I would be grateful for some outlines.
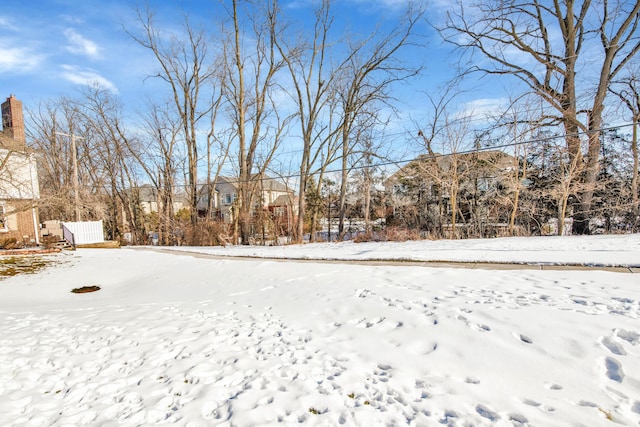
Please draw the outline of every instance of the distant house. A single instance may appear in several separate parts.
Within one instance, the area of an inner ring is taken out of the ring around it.
[[[37,169],[36,157],[34,152],[26,146],[26,141],[22,103],[12,95],[1,105],[2,119],[2,132],[0,132],[0,240],[14,238],[19,242],[27,244],[39,244],[39,221],[37,203],[40,196]]]
[[[514,157],[503,152],[495,150],[468,152],[451,155],[424,155],[407,164],[387,179],[384,184],[386,193],[390,196],[388,218],[427,230],[446,228],[452,213],[452,207],[455,205],[458,219],[457,227],[469,222],[474,218],[481,218],[493,228],[504,228],[508,209],[501,204],[509,192],[514,180],[514,170],[518,164]]]
[[[293,191],[281,182],[271,177],[255,177],[252,183],[255,185],[254,202],[254,212],[258,208],[271,212],[275,218],[281,218],[291,219],[293,215],[295,207],[295,197]],[[218,217],[227,223],[234,222],[234,212],[236,208],[236,201],[238,198],[238,183],[236,178],[224,177],[218,177],[213,194],[214,200],[212,206],[216,211]],[[206,195],[206,191],[201,191],[202,195],[199,205],[199,211],[204,211],[209,204]]]
[[[137,199],[144,214],[148,215],[159,211],[159,196],[157,188],[149,184],[145,184],[128,190],[134,200]],[[176,195],[173,201],[173,211],[177,212],[185,206],[184,198]]]
[[[143,221],[148,226],[155,223],[152,227],[152,233],[155,233],[156,239],[158,234],[156,229],[159,216],[168,213],[167,207],[163,205],[163,193],[154,186],[150,184],[145,184],[129,188],[124,191],[128,199],[129,206],[121,206],[119,216],[124,219],[121,230],[124,240],[133,244],[136,238],[132,232],[141,224],[133,224],[137,221]],[[186,206],[186,201],[183,194],[180,193],[172,195],[172,211],[174,215]],[[130,218],[132,213],[127,214],[127,209],[131,209],[134,215],[142,214],[142,217],[134,218]],[[137,236],[138,239],[143,237]]]

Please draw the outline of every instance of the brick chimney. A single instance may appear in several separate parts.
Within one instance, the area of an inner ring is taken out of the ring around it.
[[[22,103],[12,94],[1,106],[2,122],[3,132],[5,137],[12,138],[17,146],[21,146],[26,144],[26,140],[24,122]]]

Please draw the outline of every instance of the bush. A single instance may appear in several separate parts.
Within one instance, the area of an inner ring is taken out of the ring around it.
[[[374,241],[380,241],[379,237],[379,233],[374,233],[370,231],[364,233],[360,233],[354,236],[352,240],[356,243],[360,243]]]
[[[197,223],[195,229],[188,225],[185,231],[185,241],[187,245],[198,246],[224,246],[232,242],[233,240],[229,233],[229,229],[228,225],[221,221],[208,220]]]
[[[0,239],[0,249],[17,249],[23,247],[21,246],[23,245],[18,243],[17,239],[13,238],[3,238],[5,239]]]
[[[384,241],[398,241],[421,240],[423,239],[419,231],[400,227],[388,227],[383,230],[378,232],[368,232],[360,234],[354,237],[353,241],[357,243],[373,241],[377,242]]]
[[[56,243],[58,243],[59,239],[57,236],[50,235],[48,236],[43,236],[41,240],[42,243],[45,248],[46,249],[50,249],[54,247],[55,247]]]

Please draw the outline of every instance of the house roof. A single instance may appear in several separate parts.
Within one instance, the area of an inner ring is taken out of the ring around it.
[[[270,177],[266,176],[260,179],[259,175],[254,175],[253,178],[255,183],[261,186],[262,190],[267,191],[288,192],[292,190],[285,185],[285,184],[280,181]],[[232,186],[237,189],[239,184],[238,178],[232,177],[219,176],[217,180],[217,184],[227,184]]]
[[[267,177],[266,177],[262,179],[262,189],[270,191],[287,192],[291,190],[283,183],[273,178]]]
[[[144,184],[137,188],[139,195],[141,201],[146,202],[153,202],[157,201],[158,192],[156,188],[149,184]]]
[[[481,150],[477,151],[460,153],[456,157],[466,164],[474,163],[480,169],[488,166],[492,168],[505,169],[512,166],[514,157],[508,154],[498,150]],[[405,178],[412,177],[417,171],[434,166],[434,161],[442,171],[446,171],[452,164],[453,155],[444,155],[436,152],[434,156],[426,155],[421,155],[417,158],[401,168],[388,178],[387,182],[396,180],[400,178]]]
[[[273,202],[268,205],[274,207],[279,206],[290,206],[296,203],[297,197],[293,196],[289,194],[282,194],[277,197]]]

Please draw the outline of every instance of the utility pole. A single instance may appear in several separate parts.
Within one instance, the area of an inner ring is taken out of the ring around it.
[[[72,155],[73,169],[74,178],[73,182],[74,186],[74,193],[75,215],[75,221],[78,222],[80,221],[80,214],[79,191],[79,185],[78,170],[77,159],[76,138],[83,139],[82,137],[77,137],[74,133],[68,134],[60,132],[55,132],[56,134],[69,137],[71,140]]]

